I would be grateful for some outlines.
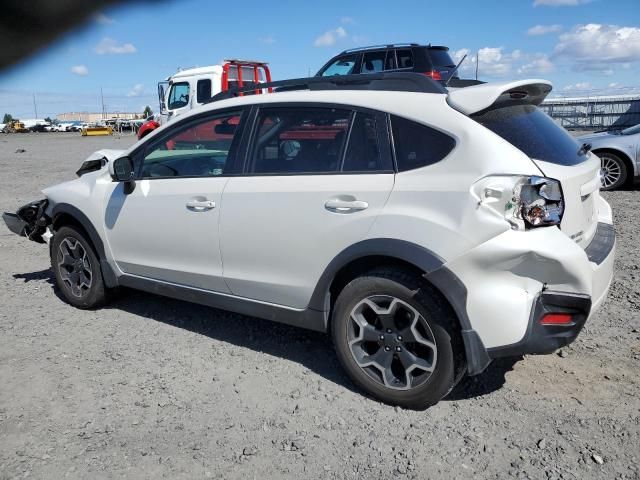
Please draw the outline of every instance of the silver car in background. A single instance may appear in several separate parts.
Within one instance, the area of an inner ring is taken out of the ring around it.
[[[579,137],[578,141],[591,144],[592,151],[601,158],[602,168],[602,190],[613,190],[621,187],[629,181],[637,180],[640,175],[640,124],[620,131],[603,132]]]

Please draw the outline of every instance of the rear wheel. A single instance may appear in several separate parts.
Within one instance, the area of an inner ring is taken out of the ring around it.
[[[400,270],[384,269],[366,274],[351,281],[341,292],[336,302],[332,319],[332,335],[339,360],[355,384],[374,397],[386,403],[416,409],[423,409],[438,402],[454,387],[464,362],[461,356],[459,337],[454,328],[456,320],[452,312],[432,287],[418,277]]]
[[[105,304],[107,297],[107,291],[103,281],[100,263],[91,245],[84,232],[73,226],[65,226],[58,229],[52,239],[51,254],[51,262],[58,286],[67,301],[71,304],[82,309],[94,308]]]
[[[627,179],[627,170],[624,161],[617,155],[607,152],[597,153],[601,160],[602,182],[602,190],[608,191],[616,189],[624,185]]]

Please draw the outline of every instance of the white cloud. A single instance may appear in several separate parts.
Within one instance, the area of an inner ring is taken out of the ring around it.
[[[314,46],[319,47],[324,47],[333,46],[338,40],[347,36],[346,30],[342,27],[339,27],[334,30],[327,31],[315,39]]]
[[[532,36],[541,36],[546,34],[559,32],[562,30],[562,26],[559,24],[555,24],[551,25],[536,25],[532,27],[527,30],[527,35]]]
[[[259,39],[260,43],[262,43],[266,45],[272,45],[276,43],[276,40],[274,36],[270,35],[263,37]]]
[[[476,68],[476,61],[478,61],[478,69],[479,77],[504,77],[511,73],[513,64],[522,57],[522,52],[516,49],[511,52],[504,52],[504,47],[484,47],[477,52],[477,56],[468,49],[464,48],[453,52],[453,58],[456,64],[461,60],[466,53],[467,57],[460,68],[460,72],[468,75],[474,73]]]
[[[592,0],[534,0],[533,7],[541,6],[576,6],[587,3]]]
[[[85,76],[89,74],[89,72],[88,68],[84,65],[77,65],[71,67],[70,70],[71,73],[81,76]]]
[[[102,25],[107,25],[112,24],[116,21],[112,18],[107,16],[106,14],[99,12],[94,15],[93,18],[95,22]]]
[[[593,88],[593,86],[588,82],[577,82],[579,83],[566,85],[563,89],[565,91],[580,91],[589,90]]]
[[[343,24],[351,24],[355,23],[354,19],[350,17],[346,16],[345,16],[341,18],[340,21]]]
[[[144,85],[142,84],[137,84],[133,86],[133,88],[127,93],[126,97],[137,97],[141,96],[144,92]]]
[[[115,40],[111,38],[105,37],[98,44],[94,49],[95,52],[100,55],[111,54],[131,54],[137,51],[136,47],[130,43],[119,43]]]
[[[478,52],[478,66],[479,76],[486,77],[501,77],[506,76],[511,73],[513,64],[515,61],[519,60],[522,55],[521,50],[514,50],[510,53],[504,52],[504,47],[483,47]],[[474,57],[471,62],[475,64],[476,59]]]
[[[593,62],[602,63],[617,63],[632,62],[640,60],[640,28],[634,27],[621,27],[614,25],[589,24],[575,26],[570,32],[560,35],[558,43],[555,48],[556,55],[563,55],[573,59],[579,63]]]
[[[520,66],[517,71],[518,75],[536,75],[547,74],[553,71],[555,67],[553,63],[546,54],[539,53],[532,56],[531,61]]]
[[[549,57],[545,54],[541,53],[529,54],[517,49],[509,52],[502,47],[486,47],[478,50],[478,74],[480,79],[491,77],[496,78],[513,76],[516,74],[522,76],[538,76],[550,73],[555,70],[555,66]],[[456,65],[466,54],[467,57],[459,69],[463,77],[474,77],[477,59],[475,54],[466,48],[451,52]]]

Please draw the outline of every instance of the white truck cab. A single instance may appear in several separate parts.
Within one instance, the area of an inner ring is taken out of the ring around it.
[[[142,125],[138,133],[138,138],[142,138],[160,126],[180,115],[202,105],[216,94],[234,87],[245,87],[264,82],[271,82],[270,71],[266,62],[250,60],[226,59],[222,64],[181,70],[170,76],[164,81],[158,83],[158,90],[160,114],[150,121]]]

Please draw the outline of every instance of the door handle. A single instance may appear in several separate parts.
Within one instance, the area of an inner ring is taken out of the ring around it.
[[[204,211],[213,209],[216,205],[214,201],[206,200],[203,201],[199,200],[189,200],[186,205],[188,209],[196,211]]]
[[[338,213],[351,213],[364,210],[369,206],[368,202],[357,200],[330,199],[326,201],[324,205],[327,210]]]

